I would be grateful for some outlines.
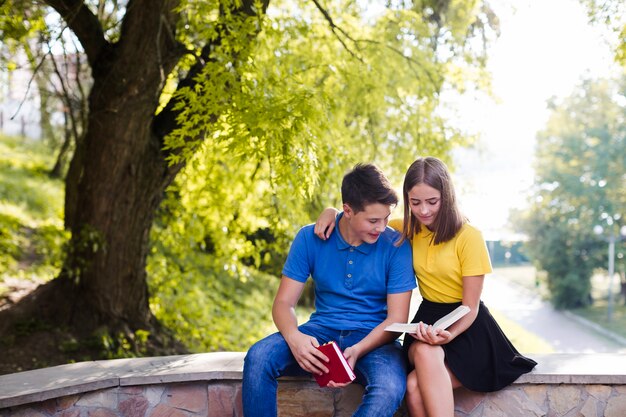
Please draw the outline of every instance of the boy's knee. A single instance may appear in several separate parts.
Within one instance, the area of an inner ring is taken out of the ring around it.
[[[258,369],[262,368],[262,364],[266,362],[268,357],[265,351],[263,344],[263,340],[257,342],[249,348],[244,359],[244,373],[253,369]]]

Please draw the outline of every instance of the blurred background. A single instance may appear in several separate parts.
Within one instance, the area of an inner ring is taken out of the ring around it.
[[[133,17],[124,2],[99,0],[81,3],[88,18],[81,27],[58,7],[12,0],[0,4],[0,315],[0,374],[79,360],[225,350],[243,351],[259,338],[275,330],[269,310],[291,239],[302,225],[312,222],[324,207],[340,205],[339,185],[344,172],[360,160],[377,163],[399,189],[407,166],[418,156],[436,155],[449,165],[464,213],[484,234],[495,270],[486,280],[483,299],[518,349],[524,352],[626,352],[626,77],[626,7],[621,1],[559,0],[297,2],[286,0],[252,3],[180,1],[170,17],[178,48],[176,59],[156,54],[155,63],[171,59],[152,90],[142,86],[142,63],[151,56],[122,48],[128,36],[152,46],[157,35],[122,31],[134,18],[149,21],[147,9]],[[297,314],[305,321],[313,307],[313,292],[307,287]],[[94,56],[94,45],[111,46],[115,53]],[[129,201],[150,201],[144,212]],[[156,165],[162,170],[134,182]]]

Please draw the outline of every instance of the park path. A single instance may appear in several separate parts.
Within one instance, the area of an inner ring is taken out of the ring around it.
[[[496,311],[523,328],[541,338],[553,348],[555,353],[594,353],[615,352],[626,353],[626,343],[620,343],[606,336],[597,330],[597,326],[584,321],[572,314],[556,310],[547,302],[542,300],[539,294],[529,289],[498,275],[497,271],[486,276],[481,298],[490,310]],[[413,294],[410,317],[413,317],[421,298],[417,289]]]
[[[518,284],[509,281],[498,275],[496,271],[486,277],[483,291],[482,299],[489,308],[498,311],[508,319],[518,324],[526,330],[533,333],[547,342],[554,348],[555,352],[576,353],[626,352],[626,345],[620,343],[607,337],[591,325],[585,323],[572,314],[556,310],[547,302],[542,300],[539,294]]]

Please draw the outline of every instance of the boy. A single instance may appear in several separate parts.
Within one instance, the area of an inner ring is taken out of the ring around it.
[[[412,289],[416,287],[411,258],[411,252],[407,242],[397,245],[399,234],[386,226],[393,206],[399,201],[388,180],[376,166],[369,164],[357,164],[343,179],[341,190],[344,210],[336,219],[336,228],[339,233],[332,233],[326,241],[316,238],[313,224],[301,229],[292,243],[272,310],[274,322],[279,331],[261,340],[251,347],[244,361],[243,394],[244,417],[277,416],[277,377],[326,373],[329,369],[325,365],[327,358],[315,347],[330,341],[336,341],[357,376],[356,381],[365,387],[363,401],[353,416],[385,417],[393,415],[403,399],[406,386],[406,363],[396,334],[383,331],[392,322],[407,322]],[[313,279],[315,287],[315,311],[307,322],[298,326],[295,309],[309,275]],[[329,387],[341,387],[347,385],[330,382]]]

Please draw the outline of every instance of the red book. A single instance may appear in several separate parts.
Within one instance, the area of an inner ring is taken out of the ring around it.
[[[337,344],[333,341],[331,341],[316,348],[329,357],[329,362],[325,363],[330,372],[319,375],[313,374],[317,382],[320,387],[326,387],[331,380],[337,383],[343,383],[352,382],[356,377],[353,371]]]

